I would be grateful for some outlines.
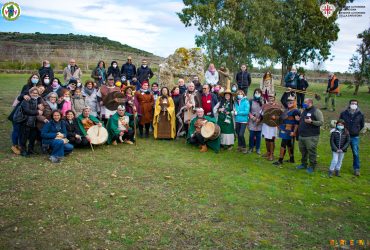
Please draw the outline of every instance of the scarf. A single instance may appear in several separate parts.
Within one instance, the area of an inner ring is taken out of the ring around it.
[[[145,90],[141,88],[140,91],[141,92],[148,94],[150,94],[150,93],[149,89]]]
[[[92,94],[93,94],[93,93],[95,89],[94,88],[90,89],[89,88],[85,88],[84,87],[83,92],[89,96]]]
[[[46,101],[49,106],[50,107],[52,111],[57,110],[57,103],[52,104],[54,103],[52,103],[48,100]]]
[[[98,66],[97,70],[98,68],[98,72],[100,76],[101,76],[103,81],[107,80],[105,78],[105,69],[103,68],[99,68]]]

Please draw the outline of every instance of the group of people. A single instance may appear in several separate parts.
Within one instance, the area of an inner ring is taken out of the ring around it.
[[[108,144],[116,145],[120,143],[133,144],[137,137],[148,138],[151,130],[155,139],[172,139],[183,136],[191,144],[199,146],[201,152],[207,152],[209,147],[217,153],[221,149],[232,150],[236,140],[238,152],[261,154],[261,141],[263,136],[266,144],[266,152],[263,156],[277,166],[282,165],[287,151],[289,156],[288,162],[295,163],[294,148],[297,139],[302,157],[301,164],[296,168],[312,173],[317,165],[317,146],[319,141],[320,129],[324,122],[323,114],[314,104],[313,99],[306,98],[300,90],[305,91],[309,86],[303,74],[298,74],[294,68],[285,76],[285,91],[279,103],[276,99],[276,95],[271,72],[265,72],[259,87],[253,90],[252,98],[248,99],[247,94],[252,81],[246,65],[242,65],[240,72],[236,73],[235,84],[231,84],[229,71],[223,63],[218,71],[212,63],[204,74],[205,84],[200,83],[198,76],[193,76],[192,81],[186,84],[184,79],[180,78],[177,85],[170,90],[166,87],[159,88],[157,83],[149,84],[149,80],[154,76],[145,59],[137,71],[130,57],[120,70],[117,61],[112,61],[110,67],[106,71],[104,61],[99,61],[91,76],[94,80],[88,80],[82,85],[81,80],[82,72],[73,58],[63,72],[64,83],[55,77],[48,61],[44,61],[39,73],[31,75],[13,104],[14,108],[9,118],[13,123],[12,140],[14,153],[26,156],[33,154],[36,140],[40,141],[42,152],[49,153],[51,162],[59,162],[61,158],[71,152],[74,147],[88,147],[92,141],[88,132],[93,126],[105,127],[108,132]],[[364,117],[358,106],[358,101],[352,99],[348,109],[342,113],[331,135],[331,145],[333,152],[333,160],[330,167],[329,176],[338,175],[345,150],[350,144],[353,150],[355,175],[359,175],[359,133],[364,125]],[[280,152],[278,158],[274,156],[276,138],[281,137]],[[245,132],[248,127],[249,133],[248,147],[245,138]],[[328,79],[330,86],[335,86],[335,80]],[[136,134],[136,125],[139,130]]]

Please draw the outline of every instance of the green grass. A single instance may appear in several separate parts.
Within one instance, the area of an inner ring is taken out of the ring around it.
[[[64,249],[68,248],[93,249],[136,249],[140,248],[181,249],[185,248],[208,249],[245,249],[249,248],[266,249],[314,249],[329,248],[329,239],[360,239],[369,240],[370,204],[369,166],[370,159],[369,134],[361,136],[360,152],[362,165],[360,178],[352,176],[351,153],[346,154],[343,165],[341,178],[327,178],[327,171],[331,158],[328,129],[322,131],[319,147],[318,170],[312,175],[295,169],[296,164],[285,164],[280,169],[256,155],[242,155],[234,151],[215,154],[211,152],[200,154],[196,148],[185,144],[183,139],[172,141],[159,141],[139,139],[137,146],[124,145],[96,147],[94,155],[89,148],[76,150],[60,164],[51,164],[45,156],[37,156],[27,159],[12,155],[10,139],[11,124],[7,119],[12,101],[26,80],[26,75],[0,75],[0,116],[0,137],[0,245],[0,249]],[[338,112],[324,112],[326,122],[337,117],[352,96],[352,91],[342,87],[343,95],[338,98]],[[370,95],[362,87],[358,97],[362,110],[370,117]],[[311,90],[322,92],[325,86],[314,85]],[[301,159],[296,146],[296,159]],[[323,106],[323,100],[317,106]]]

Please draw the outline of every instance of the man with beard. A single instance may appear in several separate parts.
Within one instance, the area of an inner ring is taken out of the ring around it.
[[[182,136],[187,134],[188,128],[189,125],[192,119],[196,116],[195,113],[196,109],[201,107],[201,97],[197,90],[195,90],[195,88],[194,83],[189,83],[188,88],[186,92],[180,96],[179,107],[179,111],[177,115],[176,115],[179,122],[179,128],[177,134],[177,136]]]

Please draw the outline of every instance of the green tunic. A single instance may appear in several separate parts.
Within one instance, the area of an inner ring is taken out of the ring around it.
[[[83,135],[86,136],[87,134],[87,132],[84,127],[82,123],[82,120],[86,118],[83,117],[83,114],[82,114],[78,116],[77,119],[79,127]],[[99,123],[102,123],[102,127],[103,126],[105,125],[98,119],[94,116],[90,115],[89,116],[88,118],[95,124],[95,125]]]
[[[219,152],[220,148],[220,137],[216,138],[218,139],[212,140],[207,140],[206,142],[207,146],[214,150],[217,154]],[[189,142],[190,137],[195,131],[195,123],[198,119],[198,117],[195,117],[191,122],[189,127],[188,136],[188,144]],[[210,122],[216,123],[216,119],[208,116],[204,116],[203,118]]]
[[[118,113],[115,113],[114,115],[110,117],[107,123],[108,139],[107,143],[110,144],[111,144],[113,139],[115,135],[117,135],[121,132],[118,128],[118,123],[119,117]],[[132,129],[134,126],[134,120],[133,115],[127,112],[125,112],[124,116],[128,116],[129,118],[129,130],[133,130]]]
[[[233,108],[230,104],[230,102],[227,102],[223,105],[224,106],[219,108],[225,108],[225,112],[230,112],[228,115],[223,112],[220,112],[218,116],[218,120],[217,123],[220,127],[221,131],[221,134],[234,134],[234,125],[233,118],[231,114],[231,112],[233,109]]]

